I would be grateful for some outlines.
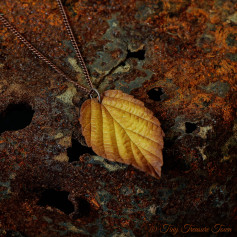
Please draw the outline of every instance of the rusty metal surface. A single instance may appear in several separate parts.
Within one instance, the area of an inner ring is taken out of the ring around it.
[[[80,106],[84,96],[36,58],[6,29],[0,26],[0,236],[156,236],[166,231],[165,236],[172,236],[177,228],[176,236],[184,236],[182,230],[185,224],[192,224],[195,228],[211,228],[206,232],[202,229],[203,236],[211,236],[216,229],[211,229],[217,224],[223,225],[221,236],[234,235],[236,218],[236,134],[237,12],[237,5],[235,1],[174,0],[146,1],[92,1],[66,0],[64,4],[94,83],[101,92],[107,89],[120,89],[143,101],[161,122],[165,134],[164,165],[161,179],[157,180],[129,166],[107,161],[80,145],[85,145],[78,120]],[[82,83],[83,79],[80,68],[75,64],[75,55],[62,23],[55,1],[15,0],[1,1],[0,11],[32,43],[66,72]],[[173,225],[173,229],[164,229],[164,224]]]

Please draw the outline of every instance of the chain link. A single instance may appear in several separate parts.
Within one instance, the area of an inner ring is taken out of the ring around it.
[[[75,37],[73,33],[66,14],[61,0],[57,0],[57,1],[61,15],[63,19],[63,21],[69,36],[72,44],[76,53],[77,57],[83,71],[83,73],[91,89],[93,89],[93,85],[90,78],[88,71],[83,58],[76,42]]]
[[[70,26],[64,9],[61,0],[57,0],[62,17],[71,41],[76,52],[79,62],[81,66],[86,79],[91,89],[92,90],[90,90],[71,79],[60,69],[52,62],[45,56],[40,52],[28,41],[24,38],[24,36],[19,33],[14,26],[11,25],[5,17],[1,14],[0,15],[0,20],[3,24],[6,27],[23,43],[25,44],[27,48],[47,64],[68,81],[72,83],[77,87],[83,91],[90,95],[94,90],[92,82],[91,82],[89,74],[86,66],[82,56],[76,43],[75,38],[72,31]]]

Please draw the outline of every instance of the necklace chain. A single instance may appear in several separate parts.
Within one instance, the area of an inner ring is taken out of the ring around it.
[[[72,83],[77,87],[88,94],[92,94],[95,91],[97,91],[93,86],[86,66],[83,58],[77,44],[73,33],[71,28],[66,14],[62,4],[61,0],[56,0],[58,4],[63,21],[72,44],[75,51],[84,75],[91,89],[90,90],[80,84],[76,82],[70,78],[60,69],[52,62],[45,56],[34,47],[29,41],[25,39],[25,37],[18,32],[14,26],[12,26],[4,16],[0,14],[0,20],[3,24],[6,27],[23,43],[25,44],[27,48],[47,64],[68,81]]]
[[[76,42],[75,38],[68,20],[68,18],[66,14],[63,6],[61,0],[57,0],[58,5],[60,10],[61,16],[62,14],[63,21],[69,36],[72,44],[76,53],[78,60],[81,66],[86,79],[88,84],[89,84],[90,88],[93,89],[93,87],[88,71],[83,58]]]

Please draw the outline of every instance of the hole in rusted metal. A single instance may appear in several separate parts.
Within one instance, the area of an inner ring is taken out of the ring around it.
[[[144,60],[145,58],[145,50],[143,49],[141,50],[139,50],[135,52],[131,52],[129,49],[128,51],[126,59],[131,58],[136,58],[140,60]]]
[[[173,170],[174,172],[174,170],[183,171],[188,171],[190,168],[189,164],[188,164],[182,159],[178,159],[174,156],[167,156],[165,152],[164,153],[164,157],[167,159],[164,159],[164,164],[162,168],[163,172],[165,173]]]
[[[6,60],[6,56],[4,54],[0,54],[0,63],[2,63]]]
[[[24,128],[28,126],[31,122],[33,117],[34,111],[31,106],[25,103],[21,103],[17,104],[10,104],[0,115],[0,133],[1,133],[5,131],[16,131]]]
[[[155,101],[161,101],[162,99],[161,97],[164,93],[163,88],[159,87],[155,87],[157,88],[154,88],[148,91],[147,94],[149,97],[151,99]]]
[[[96,155],[91,148],[81,145],[77,140],[73,139],[72,140],[72,146],[67,149],[67,155],[69,158],[69,162],[78,161],[80,156],[87,153],[91,155]]]
[[[6,232],[5,230],[5,234],[3,231],[4,235],[2,236],[9,237],[25,237],[27,236],[20,231],[11,230],[7,230]],[[1,231],[0,233],[2,233]]]
[[[127,53],[126,59],[119,63],[117,67],[116,68],[121,66],[123,67],[127,64],[125,63],[127,59],[132,58],[137,58],[139,60],[144,60],[145,58],[145,50],[141,49],[143,50],[139,50],[135,52],[130,52],[132,51],[128,50]]]
[[[81,198],[76,198],[76,200],[78,204],[78,208],[77,213],[75,217],[76,218],[88,217],[91,211],[91,207],[89,202],[85,199],[80,197]]]
[[[74,207],[73,205],[68,199],[69,192],[63,191],[58,191],[51,189],[46,189],[42,194],[37,204],[40,206],[49,206],[54,207],[60,210],[66,214],[68,215],[73,212],[74,212]]]
[[[162,168],[163,173],[167,173],[171,171],[188,171],[190,168],[189,164],[185,162],[185,160],[177,157],[179,151],[176,147],[176,142],[178,138],[178,136],[176,136],[171,139],[165,139],[165,147],[163,151],[164,159],[164,164]]]
[[[197,125],[195,123],[187,122],[185,124],[185,132],[187,133],[191,133],[197,129]]]

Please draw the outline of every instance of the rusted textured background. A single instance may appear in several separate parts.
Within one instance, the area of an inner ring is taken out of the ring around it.
[[[161,122],[165,134],[164,163],[161,180],[157,180],[129,166],[107,161],[95,155],[90,149],[86,149],[78,120],[80,105],[85,98],[73,85],[65,81],[46,65],[30,53],[7,29],[0,24],[0,236],[157,236],[164,232],[166,236],[191,236],[202,229],[202,236],[211,236],[220,231],[220,236],[234,235],[236,218],[236,91],[237,55],[237,3],[233,0],[217,0],[213,1],[199,0],[155,0],[139,1],[131,0],[101,1],[65,0],[64,5],[94,83],[101,93],[107,89],[120,89],[143,101]],[[75,54],[65,30],[55,0],[0,0],[0,11],[27,39],[65,71],[79,82],[85,81],[75,59]],[[185,224],[192,224],[193,228],[183,234]]]

